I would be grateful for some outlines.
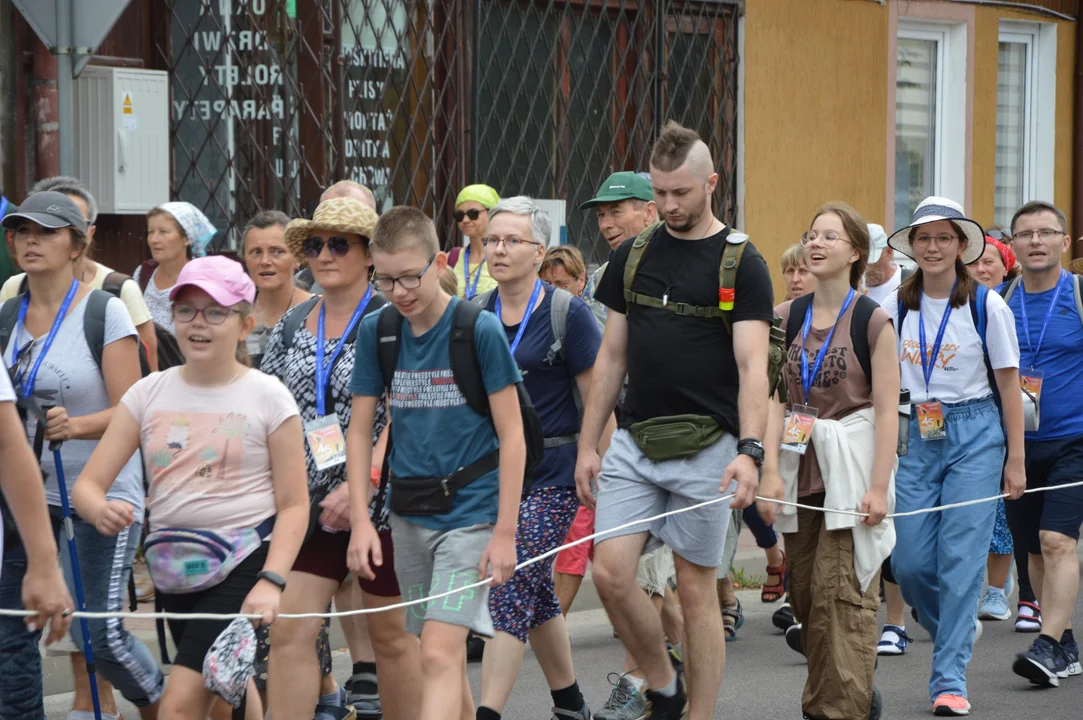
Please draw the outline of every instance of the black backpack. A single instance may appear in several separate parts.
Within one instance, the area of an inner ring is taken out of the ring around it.
[[[475,342],[475,327],[483,308],[471,302],[460,301],[453,311],[452,326],[449,344],[449,359],[454,380],[469,407],[478,414],[491,419],[488,395],[484,383]],[[394,374],[398,361],[402,333],[403,317],[391,304],[381,310],[377,325],[378,345],[378,356],[386,392],[390,393]],[[522,382],[516,384],[526,444],[526,464],[523,485],[523,496],[528,493],[534,473],[544,454],[545,440],[540,418]],[[386,461],[381,486],[387,487]],[[390,456],[390,439],[386,457]]]
[[[157,342],[158,370],[161,371],[173,367],[183,365],[185,361],[175,337],[169,330],[154,322],[155,333]],[[138,269],[140,276],[137,282],[141,292],[144,294],[154,272],[158,266],[157,262],[153,260],[142,262]],[[111,273],[110,278],[115,275],[125,279],[116,285],[115,295],[119,298],[120,290],[120,284],[125,280],[135,280],[132,277],[118,273]],[[103,285],[103,289],[109,290],[109,277]]]
[[[854,349],[854,353],[866,377],[872,382],[871,351],[868,342],[868,326],[874,311],[881,306],[866,295],[860,295],[855,298],[850,333],[851,343]],[[786,337],[785,346],[787,351],[800,333],[806,312],[812,300],[814,293],[809,293],[792,300],[786,328]]]

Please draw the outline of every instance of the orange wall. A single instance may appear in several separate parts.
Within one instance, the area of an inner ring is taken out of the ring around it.
[[[870,221],[882,224],[887,200],[886,174],[891,122],[887,117],[889,94],[895,90],[889,81],[890,8],[865,0],[746,0],[744,35],[744,160],[744,228],[767,260],[773,274],[777,299],[783,296],[778,259],[785,248],[800,237],[818,206],[830,200],[846,200]],[[982,223],[992,222],[993,208],[999,20],[1057,21],[1058,61],[1057,72],[1055,202],[1071,219],[1073,86],[1075,65],[1075,23],[1045,16],[993,7],[967,6],[974,9],[973,105],[969,183],[972,214]],[[958,3],[937,3],[947,11],[958,10]],[[927,5],[921,11],[936,11]]]
[[[841,0],[747,0],[744,31],[744,228],[767,260],[775,279],[776,298],[782,298],[779,257],[807,228],[817,207],[830,200],[848,201],[871,222],[881,222],[880,215],[885,203],[886,86],[887,60],[885,41],[889,13],[877,3]]]

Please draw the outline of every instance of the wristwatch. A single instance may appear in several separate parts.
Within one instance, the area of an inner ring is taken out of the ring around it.
[[[757,466],[762,466],[764,459],[764,446],[760,440],[753,438],[746,438],[740,440],[737,446],[737,453],[747,455],[753,459]]]
[[[265,580],[279,588],[283,592],[286,588],[287,582],[282,576],[272,571],[264,570],[257,574],[257,579]]]

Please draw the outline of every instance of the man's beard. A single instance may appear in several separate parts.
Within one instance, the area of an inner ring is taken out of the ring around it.
[[[666,223],[667,228],[675,232],[683,233],[691,231],[701,220],[708,211],[708,199],[706,194],[702,203],[695,213],[690,213],[686,222],[680,225],[673,225],[667,218]]]

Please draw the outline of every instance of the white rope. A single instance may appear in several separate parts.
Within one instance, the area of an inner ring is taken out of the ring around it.
[[[632,528],[646,526],[655,521],[729,500],[735,496],[731,493],[714,499],[659,514],[649,518],[629,522],[557,547],[541,555],[531,558],[515,566],[515,572],[542,561],[566,549]],[[462,587],[426,597],[376,608],[365,608],[357,610],[319,613],[280,613],[275,619],[306,619],[344,617],[380,613],[419,605],[491,584],[492,577]],[[130,612],[107,612],[77,611],[70,614],[74,618],[101,619],[122,618],[180,620],[210,620],[221,621],[242,618],[257,620],[263,616],[256,614],[181,613],[159,612],[148,613]],[[990,502],[1009,497],[1007,493],[994,496],[901,513],[887,514],[885,520],[943,511]],[[868,513],[819,507],[756,496],[756,500],[803,509],[862,518],[868,517]],[[1025,494],[1083,486],[1083,481],[1073,483],[1025,490]],[[33,611],[0,609],[0,616],[28,617],[36,615]]]

